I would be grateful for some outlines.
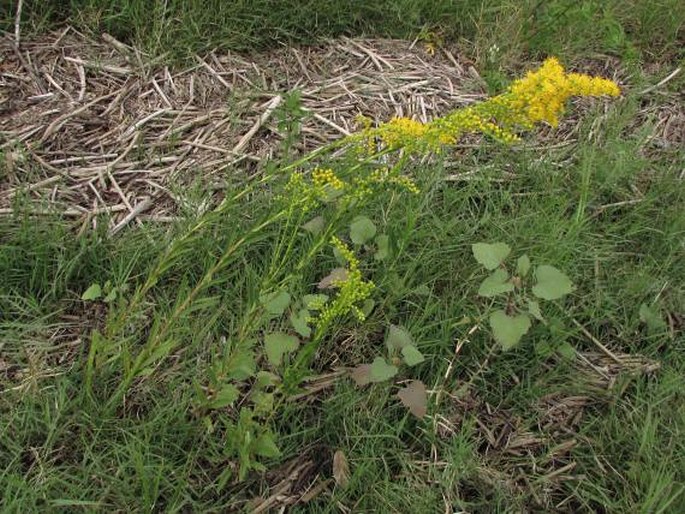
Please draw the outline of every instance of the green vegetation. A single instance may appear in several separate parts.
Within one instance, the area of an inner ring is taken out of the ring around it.
[[[58,23],[69,23],[82,30],[98,34],[104,31],[159,56],[175,59],[215,47],[243,51],[260,50],[287,42],[307,44],[342,35],[361,35],[412,39],[419,37],[460,42],[466,51],[475,55],[481,67],[493,60],[498,64],[515,62],[523,56],[555,55],[566,58],[597,52],[608,53],[630,59],[675,57],[682,58],[685,11],[680,0],[583,0],[523,1],[491,0],[382,0],[371,2],[356,0],[174,0],[155,2],[144,0],[65,0],[57,2],[24,2],[25,23],[38,31]],[[7,30],[14,24],[14,2],[5,2],[5,7],[0,9],[0,22]]]
[[[371,181],[374,162],[367,155],[347,163],[322,152],[298,161],[275,162],[235,185],[219,206],[203,215],[189,214],[169,227],[150,222],[109,237],[104,229],[80,231],[64,218],[36,214],[27,194],[15,197],[12,214],[0,215],[0,505],[2,512],[66,511],[250,512],[273,494],[292,499],[294,512],[685,512],[685,380],[684,149],[653,136],[659,125],[642,108],[660,103],[658,93],[639,92],[661,79],[636,70],[621,100],[580,102],[572,139],[558,143],[538,131],[512,147],[487,140],[429,160],[397,159],[397,171]],[[595,50],[618,54],[631,67],[641,59],[677,64],[683,13],[673,1],[658,9],[644,1],[575,3],[411,1],[361,2],[356,9],[335,1],[215,3],[167,2],[149,14],[143,1],[74,0],[63,3],[25,3],[26,21],[39,31],[67,19],[83,29],[111,32],[158,55],[168,50],[177,58],[216,44],[235,49],[258,49],[278,41],[305,42],[345,33],[470,40],[493,88],[528,57],[553,51],[579,60]],[[679,76],[659,89],[673,95],[684,84]],[[310,164],[320,165],[307,178],[294,172]],[[356,185],[350,194],[336,180]],[[12,6],[2,15],[12,24]],[[296,99],[287,108],[299,116]],[[399,180],[409,172],[417,183]]]

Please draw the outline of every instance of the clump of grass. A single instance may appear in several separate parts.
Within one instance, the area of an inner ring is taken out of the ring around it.
[[[367,3],[350,0],[310,0],[304,1],[244,0],[227,3],[220,0],[201,1],[173,0],[151,4],[144,0],[70,0],[63,2],[24,2],[25,24],[38,30],[69,23],[82,30],[99,34],[104,31],[167,60],[186,59],[195,53],[217,48],[244,51],[251,51],[274,47],[285,43],[308,44],[343,35],[362,35],[410,39],[420,38],[433,47],[448,43],[458,43],[477,59],[483,70],[493,77],[524,56],[533,57],[556,55],[566,58],[587,57],[600,50],[633,61],[677,60],[682,58],[682,40],[685,15],[678,0],[660,0],[656,3],[647,0],[573,2],[569,0],[506,2],[499,0],[437,1],[389,0]],[[16,1],[0,6],[0,28],[11,31],[13,27]]]

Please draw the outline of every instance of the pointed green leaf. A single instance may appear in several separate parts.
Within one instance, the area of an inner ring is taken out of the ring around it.
[[[523,336],[527,333],[531,325],[530,318],[525,314],[521,314],[514,316],[509,316],[502,310],[497,310],[490,315],[490,324],[495,340],[502,345],[503,350],[509,350],[518,344]]]
[[[420,351],[416,347],[412,345],[408,345],[403,347],[401,351],[403,357],[404,363],[411,367],[418,364],[424,361],[424,357]]]
[[[369,378],[370,382],[381,382],[389,379],[396,375],[398,371],[397,367],[390,365],[381,357],[376,357],[372,363],[370,367],[370,374]]]
[[[472,251],[476,260],[488,270],[493,270],[500,266],[512,250],[507,244],[499,242],[491,244],[483,243],[477,243],[472,245]]]
[[[387,258],[389,254],[389,237],[386,235],[379,235],[376,239],[377,250],[374,256],[375,260],[383,260]]]
[[[237,400],[240,394],[239,390],[235,386],[231,384],[224,384],[221,389],[214,397],[208,406],[213,409],[219,409],[227,406],[231,404],[236,400]]]
[[[517,263],[517,275],[521,277],[525,277],[529,271],[531,266],[531,262],[528,256],[525,254],[518,258]]]
[[[559,299],[573,291],[574,287],[569,277],[555,267],[547,265],[537,266],[535,273],[537,282],[531,291],[538,297],[547,300],[552,300]]]
[[[291,313],[290,318],[291,323],[296,332],[301,336],[305,338],[309,338],[312,331],[308,324],[310,319],[310,312],[306,309],[302,309],[297,313]]]
[[[274,458],[280,456],[281,453],[274,441],[272,433],[267,432],[260,435],[254,442],[254,451],[256,455],[268,458]]]
[[[265,351],[268,359],[271,364],[276,366],[280,365],[284,354],[295,351],[299,345],[299,341],[297,337],[280,332],[265,335]]]
[[[98,299],[102,296],[102,290],[100,284],[94,283],[82,294],[81,299],[85,301],[90,301]]]
[[[413,343],[412,337],[407,330],[400,326],[390,325],[386,341],[386,345],[390,353],[392,353],[396,350],[400,350],[404,347]]]
[[[357,216],[350,225],[350,235],[352,242],[358,245],[363,244],[374,237],[376,233],[376,227],[370,219],[364,216]]]
[[[241,348],[237,348],[232,355],[231,355],[226,368],[226,376],[230,379],[240,381],[244,380],[253,376],[256,370],[256,365],[253,351],[248,349]]]
[[[250,395],[250,399],[254,406],[255,413],[259,415],[264,415],[269,414],[273,412],[274,406],[274,394],[269,392],[261,391],[255,391]]]
[[[515,286],[510,282],[508,282],[509,276],[507,272],[503,269],[497,269],[481,283],[478,292],[479,295],[485,297],[493,297],[497,295],[513,291]]]
[[[290,294],[285,291],[278,291],[259,296],[259,300],[269,314],[276,316],[279,316],[283,314],[290,303],[291,299]]]
[[[302,227],[305,231],[309,232],[314,235],[320,234],[323,230],[325,223],[323,216],[317,216],[302,225]]]
[[[278,383],[280,379],[277,375],[268,371],[262,370],[256,374],[256,379],[254,385],[255,388],[259,390],[272,386]]]
[[[535,318],[540,321],[544,321],[544,319],[541,312],[539,303],[536,301],[528,299],[527,304],[528,302],[528,312]]]

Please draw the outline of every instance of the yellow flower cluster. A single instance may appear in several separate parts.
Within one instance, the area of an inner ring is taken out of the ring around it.
[[[417,195],[420,191],[413,179],[407,176],[399,175],[397,169],[391,169],[387,168],[374,169],[368,176],[357,177],[353,180],[354,186],[349,197],[358,201],[362,201],[373,194],[374,190],[383,185],[394,185],[406,191]]]
[[[365,320],[365,315],[357,305],[368,298],[375,287],[373,282],[363,280],[358,259],[349,247],[337,237],[333,237],[331,243],[347,263],[346,275],[341,279],[335,280],[332,285],[339,290],[332,302],[322,308],[316,321],[317,327],[324,328],[335,318],[351,312],[361,321]]]
[[[620,95],[620,90],[614,82],[603,78],[574,73],[566,74],[562,66],[556,58],[548,58],[537,71],[527,73],[525,77],[514,82],[508,91],[490,101],[494,108],[493,113],[500,113],[501,123],[508,125],[518,125],[524,128],[530,128],[536,123],[544,121],[553,126],[558,126],[559,118],[564,112],[567,101],[573,96],[616,96]]]
[[[357,203],[370,197],[382,185],[392,185],[414,194],[419,193],[419,188],[410,177],[398,175],[399,169],[380,168],[369,172],[360,172],[347,183],[337,176],[333,170],[317,168],[311,172],[311,181],[301,172],[292,173],[285,187],[285,194],[281,198],[290,204],[295,204],[307,213],[322,203],[337,199],[342,202]]]
[[[316,188],[324,189],[328,187],[335,190],[341,190],[345,188],[345,183],[335,175],[332,169],[323,169],[317,168],[312,171],[312,179],[313,183]]]
[[[369,149],[375,148],[377,142],[383,148],[392,150],[403,149],[411,153],[438,152],[445,146],[455,143],[465,133],[480,133],[504,143],[512,143],[519,139],[514,131],[529,129],[539,122],[546,122],[556,127],[570,97],[577,96],[619,96],[620,90],[614,82],[603,78],[573,73],[567,73],[556,58],[548,58],[538,70],[529,72],[521,79],[517,80],[502,94],[480,103],[450,113],[446,116],[425,124],[408,118],[396,118],[375,128],[368,127],[349,138],[353,146]]]

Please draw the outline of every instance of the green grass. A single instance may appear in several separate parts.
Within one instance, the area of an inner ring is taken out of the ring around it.
[[[679,0],[659,0],[653,3],[642,0],[556,0],[545,2],[526,0],[519,2],[495,0],[381,0],[373,3],[356,0],[248,0],[225,1],[173,0],[151,3],[146,0],[66,0],[62,2],[24,2],[24,31],[38,30],[68,23],[79,29],[98,35],[104,31],[168,60],[184,59],[193,53],[215,48],[248,51],[260,50],[288,43],[314,43],[322,39],[344,35],[363,35],[412,39],[418,36],[443,39],[447,43],[457,43],[462,50],[476,58],[481,68],[506,68],[523,55],[545,56],[555,54],[566,58],[586,56],[598,52],[619,56],[631,61],[682,58],[685,12]],[[16,2],[9,1],[0,10],[0,28],[13,29]]]
[[[673,94],[682,89],[682,77],[669,82],[662,90],[641,96],[637,91],[659,80],[635,68],[625,97],[600,107],[583,107],[574,144],[540,149],[536,134],[514,149],[490,144],[414,168],[423,192],[417,196],[389,192],[374,199],[363,211],[391,241],[391,258],[381,262],[361,251],[363,276],[376,284],[374,309],[363,324],[347,316],[333,324],[311,366],[314,375],[369,362],[385,352],[384,336],[390,324],[405,326],[427,360],[390,382],[359,388],[346,376],[330,382],[327,388],[295,401],[283,401],[268,422],[282,455],[257,460],[266,467],[238,481],[237,407],[208,411],[202,401],[249,332],[261,333],[255,314],[260,292],[285,285],[294,298],[316,291],[316,283],[338,263],[326,244],[306,267],[292,271],[318,240],[295,229],[304,219],[290,218],[253,230],[278,210],[278,187],[249,182],[235,189],[257,187],[257,194],[245,194],[200,219],[190,213],[170,228],[148,224],[109,238],[104,229],[82,233],[68,219],[32,214],[36,207],[25,197],[15,199],[15,215],[0,215],[0,509],[4,512],[250,512],[249,500],[274,493],[274,486],[291,475],[291,462],[306,466],[288,494],[298,499],[308,485],[330,479],[333,454],[340,449],[349,461],[350,477],[347,488],[330,486],[292,512],[616,512],[677,513],[685,511],[685,338],[682,327],[685,304],[683,149],[659,147],[649,139],[657,121],[642,116],[644,104],[660,104],[663,89]],[[423,31],[442,32],[448,40],[467,44],[494,89],[528,58],[554,52],[576,62],[600,52],[619,56],[627,66],[658,59],[670,69],[682,56],[683,11],[677,2],[497,2],[409,1],[361,3],[354,10],[339,2],[265,2],[216,2],[216,10],[173,0],[149,13],[145,2],[74,0],[61,3],[25,2],[24,30],[42,30],[68,20],[82,30],[108,31],[159,56],[168,51],[174,59],[217,45],[240,50],[267,48],[279,42],[306,43],[343,33],[413,38]],[[551,263],[572,277],[576,292],[545,310],[547,324],[536,324],[517,349],[500,352],[486,320],[491,305],[475,294],[486,273],[470,253],[473,242],[509,243],[514,258],[525,253],[536,263]],[[430,391],[429,416],[420,420],[408,414],[395,395],[405,379],[421,379]],[[641,356],[652,371],[612,366],[611,359],[583,361],[598,349],[576,322],[615,353]],[[81,301],[80,296],[92,283],[118,287],[118,298],[110,303]],[[666,324],[651,329],[640,320],[640,305],[649,305]],[[226,261],[194,295],[194,288],[227,253]],[[135,361],[146,349],[159,352],[136,370]],[[13,23],[11,4],[1,14],[7,28]],[[519,448],[506,447],[516,437],[530,439]],[[478,171],[468,179],[445,179],[466,171]],[[334,219],[333,207],[323,210],[327,220]],[[287,322],[274,320],[270,328],[287,327]],[[341,227],[357,213],[344,213]],[[179,309],[193,295],[188,309]]]

